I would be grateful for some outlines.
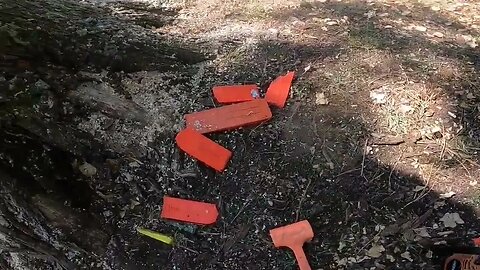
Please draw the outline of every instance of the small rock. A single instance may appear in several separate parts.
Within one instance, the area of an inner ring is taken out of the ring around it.
[[[449,192],[440,194],[440,196],[439,197],[443,199],[449,198],[453,197],[456,193],[452,191]]]
[[[415,26],[414,29],[421,32],[424,32],[428,29],[424,26]]]
[[[444,36],[444,34],[440,32],[435,32],[434,31],[433,36],[439,38],[443,38]]]
[[[268,30],[268,35],[267,33],[268,38],[273,39],[274,39],[278,38],[279,34],[279,31],[277,29],[271,28],[269,29]]]
[[[86,162],[85,163],[79,166],[79,171],[84,175],[88,177],[92,177],[93,176],[97,173],[97,169],[92,165]]]
[[[439,11],[440,9],[441,8],[437,6],[433,6],[432,5],[431,10],[435,11]]]
[[[407,104],[401,104],[399,107],[399,112],[403,113],[405,114],[413,111],[414,110],[413,107]]]
[[[370,93],[370,96],[375,104],[385,104],[387,100],[387,94],[384,88],[383,87],[381,88],[372,90]]]
[[[429,139],[438,139],[443,137],[442,130],[438,125],[434,126],[428,126],[426,127],[420,131],[422,136],[424,136]]]
[[[326,98],[324,93],[322,92],[317,92],[316,95],[316,99],[315,103],[318,105],[328,105],[329,103],[328,99]]]
[[[386,256],[387,260],[389,260],[391,262],[395,262],[395,259],[392,255],[388,254]]]
[[[426,117],[432,117],[434,115],[435,111],[431,109],[427,109],[424,114]]]
[[[466,99],[475,99],[475,95],[471,94],[473,93],[468,93],[466,97],[468,98]]]
[[[364,17],[365,15],[368,19],[372,19],[370,18],[375,17],[376,13],[374,10],[371,10],[366,13],[364,13]]]
[[[325,23],[329,26],[331,26],[339,24],[335,21],[329,21]]]
[[[81,37],[82,37],[88,34],[88,30],[86,29],[80,29],[76,31],[77,35]]]
[[[479,46],[478,45],[475,40],[473,40],[467,43],[467,46],[468,44],[471,48],[475,48]]]

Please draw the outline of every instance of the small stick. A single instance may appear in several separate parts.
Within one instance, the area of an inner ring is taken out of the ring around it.
[[[199,254],[199,252],[197,251],[182,245],[176,244],[176,246],[188,251],[189,251],[195,254]]]
[[[236,215],[230,222],[230,224],[232,224],[244,210],[250,203],[251,201],[251,199],[247,199],[247,203],[246,201],[244,204]]]
[[[363,156],[361,165],[361,169],[360,176],[364,177],[367,181],[368,181],[365,176],[364,173],[365,159],[367,150],[368,142],[368,137],[365,141],[363,152]]]
[[[392,191],[391,184],[392,174],[393,176],[394,170],[395,170],[398,163],[399,163],[403,156],[404,152],[405,151],[402,151],[400,156],[399,157],[393,165],[389,175],[388,181],[389,187],[389,191]]]
[[[333,177],[333,178],[337,178],[343,175],[351,173],[357,171],[361,170],[361,168],[357,168],[353,169],[342,172],[339,174]]]
[[[311,177],[307,185],[307,186],[304,191],[301,198],[300,199],[299,204],[297,208],[296,215],[296,219],[294,220],[298,221],[299,219],[299,215],[301,208],[303,202],[305,198],[310,185],[311,185],[312,180]],[[321,177],[321,174],[320,175]]]

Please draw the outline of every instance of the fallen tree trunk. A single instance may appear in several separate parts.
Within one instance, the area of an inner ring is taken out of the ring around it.
[[[180,46],[138,26],[112,16],[105,10],[67,0],[2,0],[0,4],[0,97],[0,183],[0,269],[46,269],[111,268],[101,259],[108,243],[112,242],[110,225],[106,224],[107,216],[112,224],[111,212],[117,208],[130,209],[133,198],[141,198],[141,188],[135,181],[116,183],[112,180],[118,177],[119,158],[139,148],[135,143],[129,150],[121,145],[114,147],[107,145],[90,130],[90,126],[83,124],[84,130],[77,128],[94,115],[106,120],[100,128],[105,131],[120,120],[132,127],[155,126],[156,130],[173,129],[174,123],[166,125],[173,113],[168,106],[162,111],[149,112],[144,108],[152,94],[143,95],[140,102],[121,89],[125,78],[112,79],[130,72],[145,71],[177,71],[204,60],[202,55]],[[145,135],[142,129],[133,132],[123,127],[116,133],[130,135],[133,142],[140,141],[135,136]],[[118,208],[113,202],[111,193],[116,190],[126,190],[128,197],[118,199]],[[174,103],[174,99],[164,94],[152,101],[151,106],[160,107],[158,101]],[[137,79],[134,75],[128,83],[131,92],[139,87],[133,84]],[[156,133],[146,134],[145,142],[150,142]],[[92,167],[91,173],[81,169],[86,164]],[[101,76],[91,76],[93,72],[100,72]]]
[[[3,0],[0,4],[0,54],[11,57],[17,57],[24,61],[26,60],[39,64],[44,61],[49,61],[76,70],[88,67],[118,71],[132,72],[140,70],[170,70],[174,66],[185,64],[191,64],[203,61],[203,57],[199,54],[172,44],[172,41],[168,42],[162,41],[162,38],[152,33],[147,35],[145,31],[138,31],[138,27],[129,26],[128,23],[113,17],[105,11],[92,7],[65,0],[44,0],[40,1],[28,0]]]

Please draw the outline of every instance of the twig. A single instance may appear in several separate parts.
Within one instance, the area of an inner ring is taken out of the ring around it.
[[[365,176],[364,174],[365,160],[367,150],[368,142],[368,137],[365,141],[363,152],[363,156],[361,165],[361,169],[360,176],[364,177],[366,181],[367,180],[368,182],[368,180]]]
[[[430,179],[431,179],[432,175],[432,173],[433,169],[434,168],[432,168],[425,184],[427,185],[428,187],[429,185],[428,191],[424,191],[428,189],[424,189],[423,188],[422,194],[408,203],[399,210],[401,210],[405,209],[405,208],[414,203],[425,197],[433,188],[433,186],[429,186]],[[435,173],[437,173],[438,169],[439,170],[438,167]],[[433,167],[433,165],[431,166]]]
[[[296,219],[294,220],[298,221],[300,212],[301,211],[301,207],[305,198],[310,185],[311,185],[312,179],[313,178],[310,178],[308,183],[303,193],[301,198],[300,199],[299,204],[297,208],[296,215]],[[321,174],[320,175],[321,177]]]
[[[249,132],[248,136],[251,136],[254,131],[259,127],[263,125],[269,121],[264,121],[262,122],[255,127]]]
[[[395,170],[398,163],[399,163],[403,156],[405,149],[401,152],[401,154],[398,159],[397,159],[393,165],[389,175],[388,181],[389,187],[389,191],[392,191],[391,182],[392,176]]]
[[[368,241],[360,250],[356,253],[357,255],[364,250],[365,250],[368,245],[373,242],[374,239],[381,234],[383,230],[380,230],[377,234]]]
[[[230,222],[230,224],[234,224],[233,223],[244,210],[251,202],[251,201],[252,200],[247,198],[247,200],[236,215]]]
[[[343,175],[351,173],[357,171],[361,170],[361,168],[357,168],[353,169],[342,172],[332,178],[337,178]]]
[[[189,251],[195,254],[199,254],[199,252],[187,247],[182,245],[176,244],[176,246],[188,251]]]

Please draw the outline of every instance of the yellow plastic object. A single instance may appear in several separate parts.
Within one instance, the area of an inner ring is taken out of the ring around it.
[[[174,242],[173,238],[166,235],[162,234],[156,232],[141,228],[137,228],[137,232],[138,232],[143,235],[147,236],[162,242],[169,245],[173,245],[173,241]]]

